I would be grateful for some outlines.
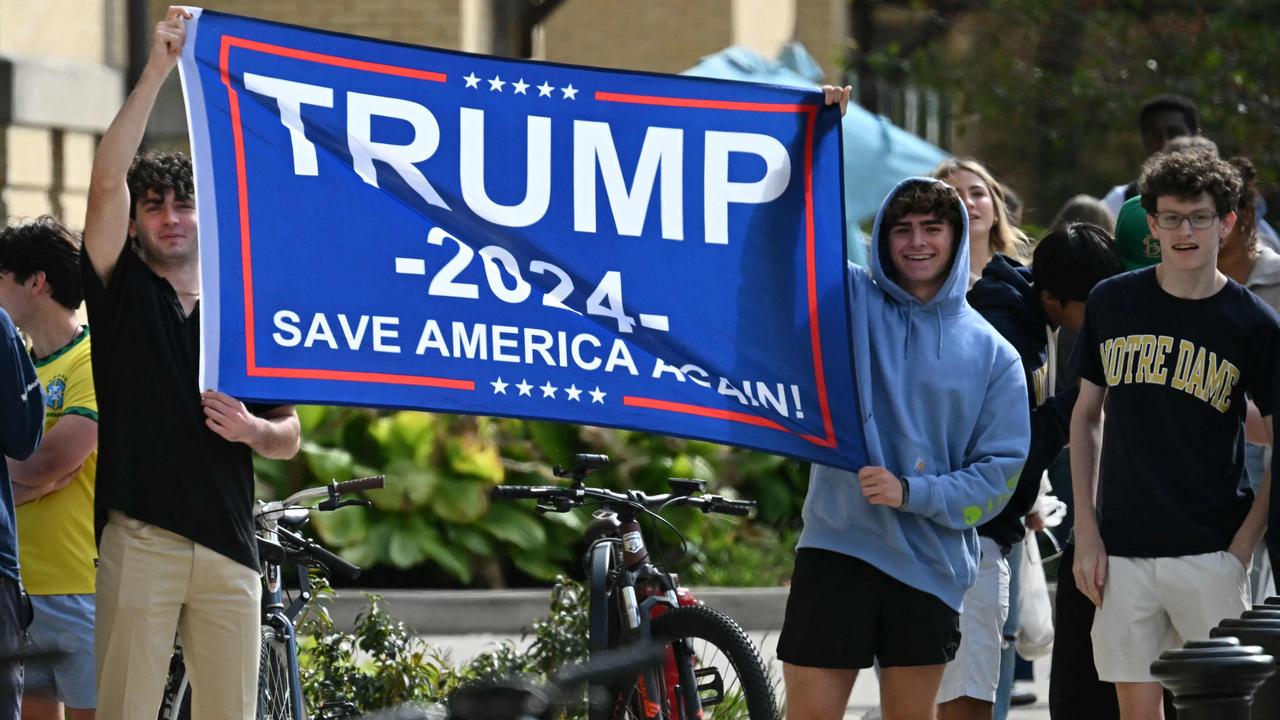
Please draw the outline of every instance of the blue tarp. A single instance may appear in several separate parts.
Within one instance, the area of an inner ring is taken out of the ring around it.
[[[875,214],[886,195],[901,180],[910,176],[926,175],[948,155],[944,151],[916,136],[895,126],[882,116],[871,113],[855,104],[851,104],[843,120],[844,199],[851,261],[866,265],[866,250],[857,226]],[[822,83],[823,72],[801,44],[791,43],[783,48],[777,60],[769,60],[747,48],[735,46],[706,57],[697,65],[683,74],[791,86],[815,87]]]

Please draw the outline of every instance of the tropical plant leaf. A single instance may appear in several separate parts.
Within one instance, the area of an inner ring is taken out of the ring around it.
[[[564,423],[537,421],[526,421],[526,428],[542,456],[562,465],[569,465],[573,461],[573,456],[580,444],[577,429],[572,425]]]
[[[387,548],[388,558],[393,565],[402,569],[406,569],[421,564],[426,558],[426,554],[423,550],[420,540],[422,530],[407,526],[394,529],[389,539]]]
[[[450,525],[448,529],[449,536],[452,542],[479,556],[491,556],[495,554],[495,547],[491,538],[477,527],[468,525]]]
[[[368,509],[358,506],[349,506],[336,511],[328,512],[315,511],[311,513],[311,523],[326,545],[331,547],[344,548],[364,540],[369,531],[370,515]]]
[[[340,448],[326,447],[310,442],[303,442],[301,449],[301,453],[312,475],[317,479],[326,483],[332,480],[345,480],[352,477],[353,459],[350,453]]]
[[[388,460],[388,452],[381,441],[372,434],[371,429],[376,417],[370,412],[353,412],[348,416],[341,429],[341,446],[355,458],[357,462],[378,467],[385,465]]]
[[[485,480],[492,484],[499,484],[505,475],[496,443],[475,435],[464,435],[450,438],[445,445],[445,453],[449,468],[457,474]]]
[[[391,461],[384,470],[386,477],[384,489],[371,491],[365,494],[377,508],[386,512],[406,512],[427,507],[432,496],[442,480],[435,470],[419,468],[410,458],[400,457]]]
[[[512,503],[501,502],[492,504],[486,516],[476,525],[492,536],[504,542],[526,551],[530,551],[546,543],[547,535],[544,526],[534,517]]]
[[[538,579],[547,581],[554,580],[561,571],[558,565],[533,552],[518,551],[512,554],[512,561],[516,567],[526,574]]]
[[[430,502],[431,510],[439,517],[450,522],[466,524],[473,522],[483,516],[489,506],[488,484],[472,480],[446,479],[438,483]]]
[[[470,583],[472,578],[471,562],[465,550],[444,542],[439,533],[433,528],[426,526],[426,530],[417,534],[417,540],[422,551],[442,568],[465,584]]]

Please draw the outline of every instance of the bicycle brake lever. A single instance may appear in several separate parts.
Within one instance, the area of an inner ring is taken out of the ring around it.
[[[331,498],[323,501],[316,506],[318,510],[325,511],[330,511],[349,506],[356,506],[371,507],[371,502],[364,499],[341,499]]]

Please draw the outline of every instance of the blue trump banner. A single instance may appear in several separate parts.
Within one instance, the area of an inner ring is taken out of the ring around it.
[[[813,91],[509,60],[386,43],[204,11],[191,20],[180,66],[193,148],[202,273],[202,384],[244,399],[408,408],[541,419],[639,429],[745,446],[848,468],[862,467],[866,457],[853,375],[841,205],[839,113]]]

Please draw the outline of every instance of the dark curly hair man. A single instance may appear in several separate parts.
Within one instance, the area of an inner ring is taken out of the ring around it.
[[[1153,156],[1145,165],[1138,185],[1151,236],[1160,244],[1161,263],[1102,282],[1089,297],[1077,355],[1081,389],[1071,420],[1070,451],[1076,504],[1074,583],[1098,608],[1093,625],[1093,648],[1099,679],[1115,684],[1122,719],[1157,716],[1162,700],[1161,687],[1150,674],[1150,662],[1185,638],[1204,637],[1222,617],[1236,617],[1249,606],[1248,565],[1267,525],[1269,482],[1261,486],[1257,499],[1243,487],[1244,420],[1250,399],[1270,426],[1280,321],[1270,307],[1216,268],[1220,246],[1236,222],[1242,182],[1236,169],[1210,152],[1195,149]]]

